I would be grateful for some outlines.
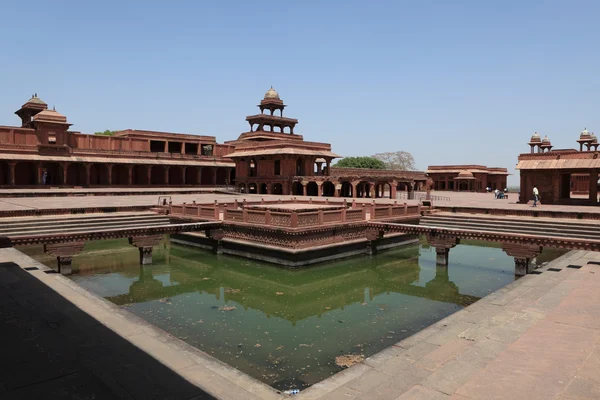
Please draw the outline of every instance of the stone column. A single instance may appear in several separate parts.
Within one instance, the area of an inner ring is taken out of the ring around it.
[[[215,167],[213,167],[212,172],[212,185],[216,185],[217,183],[217,168]],[[257,165],[257,169],[258,171],[258,167]],[[257,162],[258,164],[258,161]]]
[[[183,175],[182,178],[182,182],[184,185],[188,182],[186,182],[187,170],[188,167],[184,167],[186,166],[182,167],[182,171]],[[190,166],[189,168],[191,168]]]
[[[85,172],[85,184],[86,186],[90,186],[91,178],[91,164],[84,164]]]
[[[318,196],[321,197],[323,196],[323,183],[321,182],[317,182],[318,190]]]
[[[222,242],[223,237],[224,239],[224,231],[221,229],[214,229],[210,230],[206,230],[205,233],[208,238],[212,239],[213,249],[214,253],[219,255],[223,253]]]
[[[374,183],[370,183],[369,185],[370,197],[374,199],[376,198],[376,190],[375,185]]]
[[[307,186],[306,182],[304,182],[302,183],[303,189],[303,196],[307,196]]]
[[[167,185],[169,184],[169,166],[165,166],[164,169],[164,184]]]
[[[147,167],[147,185],[151,185],[152,183],[152,167],[153,166],[149,165]]]
[[[85,242],[82,241],[78,242],[74,242],[52,243],[43,245],[43,249],[45,253],[57,258],[58,271],[63,275],[70,275],[72,272],[72,257],[77,254],[83,249]]]
[[[62,181],[61,185],[66,185],[68,180],[67,177],[68,167],[70,163],[66,162],[62,162],[64,163],[60,163],[62,170],[63,174]]]
[[[10,186],[14,186],[16,181],[15,172],[16,162],[10,162],[8,163],[9,169],[9,184]]]
[[[352,198],[356,198],[357,196],[357,184],[353,183],[351,183],[352,189]]]
[[[42,178],[41,180],[42,172],[42,166],[41,162],[37,162],[34,164],[35,166],[36,173],[35,178],[35,185],[41,185],[42,183]]]
[[[201,173],[202,167],[197,167],[196,170],[196,179],[197,185],[200,185],[201,183]]]
[[[429,244],[436,249],[436,266],[441,267],[447,267],[448,263],[449,255],[449,249],[454,247],[460,242],[459,238],[454,236],[448,235],[439,234],[435,231],[430,233],[426,236]]]
[[[515,265],[515,276],[523,276],[534,271],[534,265],[531,264],[531,260],[541,254],[543,249],[539,245],[529,244],[507,243],[503,243],[502,250],[508,255],[514,257]]]
[[[160,235],[149,235],[147,236],[141,236],[129,237],[129,244],[139,248],[139,255],[140,265],[152,264],[152,251],[154,246],[159,245],[163,237]]]

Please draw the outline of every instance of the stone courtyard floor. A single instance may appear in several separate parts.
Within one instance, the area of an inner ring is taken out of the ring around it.
[[[528,275],[439,322],[354,366],[305,390],[294,397],[302,400],[367,399],[464,399],[600,399],[600,266],[600,253],[573,251],[538,270],[539,274]],[[0,398],[13,399],[114,399],[201,399],[215,397],[221,399],[277,399],[285,397],[272,389],[198,351],[180,340],[90,293],[59,274],[46,273],[47,268],[16,250],[0,248],[0,339],[3,344],[0,360]]]

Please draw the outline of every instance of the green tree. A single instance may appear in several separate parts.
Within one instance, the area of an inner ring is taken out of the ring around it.
[[[111,136],[115,136],[113,135],[117,132],[116,131],[106,130],[102,132],[95,132],[94,135]]]
[[[385,169],[398,170],[416,170],[414,158],[411,153],[404,151],[398,151],[396,152],[391,152],[379,153],[372,156],[374,158],[381,161],[385,164]]]
[[[354,168],[377,169],[385,169],[385,163],[375,158],[363,156],[364,157],[347,157],[340,160],[334,165],[331,167],[336,168]]]

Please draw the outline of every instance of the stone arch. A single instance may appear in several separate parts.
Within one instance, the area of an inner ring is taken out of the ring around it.
[[[108,166],[105,164],[92,164],[90,168],[90,185],[109,185],[108,178]]]
[[[234,184],[236,180],[235,169],[236,168],[232,168],[230,169],[229,178],[229,182],[230,184]]]
[[[165,170],[163,166],[159,165],[155,165],[151,167],[150,178],[150,184],[153,185],[165,185]]]
[[[297,181],[292,183],[292,194],[295,195],[303,195],[303,185],[299,182]]]
[[[305,166],[304,159],[300,157],[296,160],[295,175],[298,176],[304,176],[305,174]]]
[[[145,165],[134,165],[132,169],[132,184],[135,185],[149,185],[148,178],[148,169],[149,167]]]
[[[76,186],[86,185],[87,181],[87,169],[83,163],[71,163],[67,168],[67,180],[66,184]]]
[[[328,181],[324,181],[322,185],[322,196],[329,197],[333,197],[335,194],[335,186],[332,182]]]
[[[17,162],[15,166],[15,185],[35,185],[38,179],[37,174],[38,174],[37,167],[33,162]],[[41,179],[41,177],[38,178]]]
[[[367,198],[371,197],[370,188],[370,183],[367,181],[360,181],[356,186],[356,197],[361,198]]]
[[[352,184],[348,181],[343,181],[341,185],[340,197],[353,197],[354,193],[353,192],[353,188]]]
[[[111,176],[112,182],[110,182],[114,185],[129,185],[129,169],[126,165],[122,164],[114,164],[112,168],[113,168]]]
[[[198,179],[198,169],[199,168],[190,166],[185,168],[185,184],[190,185],[197,185],[199,184]]]
[[[272,186],[271,194],[279,195],[283,195],[283,185],[280,183],[274,183]]]
[[[200,184],[203,185],[210,185],[214,184],[213,179],[213,169],[210,167],[203,167],[201,171],[201,180]]]
[[[228,180],[227,172],[225,168],[217,168],[217,172],[216,179],[217,180],[216,184],[219,185],[225,185],[227,178]]]
[[[258,194],[267,194],[267,184],[265,183],[262,183],[258,184]]]
[[[310,181],[306,186],[307,191],[307,196],[312,196],[314,197],[319,195],[319,188],[317,183],[313,181]]]
[[[42,167],[46,172],[46,185],[59,185],[63,183],[63,167],[59,163],[51,162],[44,162]]]
[[[184,172],[182,167],[178,166],[170,166],[168,171],[169,181],[168,179],[169,185],[183,185],[184,183]]]
[[[9,185],[10,183],[10,169],[8,164],[6,161],[0,160],[0,185]],[[16,176],[15,179],[16,181]]]

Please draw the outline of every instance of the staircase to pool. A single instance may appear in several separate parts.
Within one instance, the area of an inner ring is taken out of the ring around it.
[[[22,218],[6,218],[0,219],[0,237],[12,237],[46,235],[83,233],[88,232],[95,232],[118,229],[153,227],[168,225],[171,224],[167,216],[149,212],[138,212],[136,213],[111,213],[72,215],[49,216],[42,216]]]
[[[489,217],[482,215],[451,213],[435,213],[435,214],[423,216],[420,221],[420,225],[432,227],[438,227],[484,231],[503,233],[514,233],[541,236],[566,237],[596,240],[600,240],[600,223],[596,222],[578,222],[577,220],[557,219],[525,218],[518,218],[506,216],[500,217]]]

